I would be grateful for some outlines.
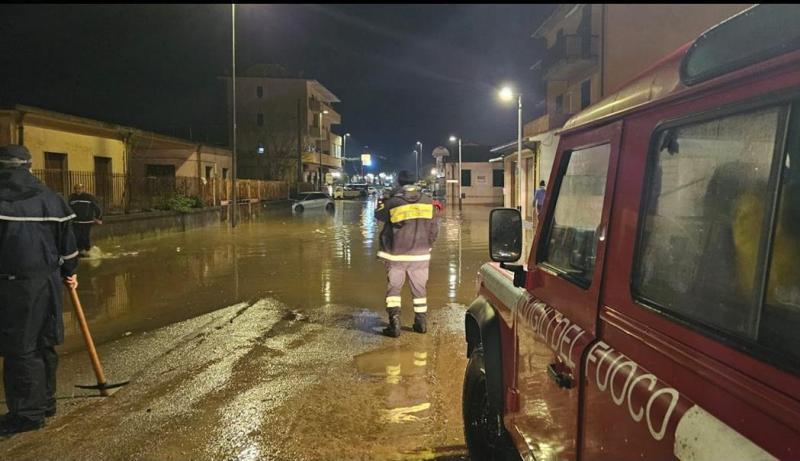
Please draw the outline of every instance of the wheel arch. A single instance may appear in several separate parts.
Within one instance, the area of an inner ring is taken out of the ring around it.
[[[476,347],[483,347],[487,390],[490,404],[502,415],[504,411],[502,357],[499,317],[495,309],[485,297],[479,296],[468,309],[465,316],[465,330],[467,345],[467,356],[468,358]]]

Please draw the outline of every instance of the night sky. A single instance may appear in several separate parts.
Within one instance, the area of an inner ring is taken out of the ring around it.
[[[385,169],[413,166],[414,142],[422,140],[426,157],[435,145],[446,144],[450,133],[460,134],[466,141],[496,145],[516,138],[516,107],[500,103],[496,97],[497,86],[508,81],[524,91],[525,121],[543,112],[543,90],[530,66],[540,58],[543,46],[529,36],[555,7],[551,5],[237,5],[237,71],[240,75],[250,64],[280,64],[295,75],[319,80],[343,101],[335,106],[344,120],[334,131],[353,134],[348,144],[348,156],[355,156],[363,146],[386,158]],[[0,55],[0,105],[22,104],[147,129],[171,135],[223,144],[226,140],[225,93],[218,77],[231,71],[231,24],[230,5],[1,5],[0,38],[6,47]]]

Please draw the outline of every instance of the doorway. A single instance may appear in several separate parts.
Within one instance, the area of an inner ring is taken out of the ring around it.
[[[45,152],[45,162],[44,181],[47,186],[57,193],[63,196],[67,196],[69,192],[65,189],[68,184],[67,171],[67,155],[62,153],[53,153]]]

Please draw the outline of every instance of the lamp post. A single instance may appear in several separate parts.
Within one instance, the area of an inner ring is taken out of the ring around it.
[[[462,141],[461,137],[451,136],[449,137],[450,142],[455,142],[457,139],[458,145],[458,197],[459,209],[462,205]]]
[[[323,180],[322,176],[323,172],[322,159],[322,150],[320,147],[319,152],[319,158],[318,181],[318,190],[321,191],[322,189]],[[322,138],[323,128],[323,114],[328,114],[328,110],[322,110],[319,115],[319,121],[320,138]]]
[[[236,69],[235,46],[235,4],[231,4],[232,34],[232,152],[232,193],[230,199],[232,201],[231,212],[231,227],[236,227],[236,216],[238,200],[237,187],[237,160],[236,137],[237,126],[236,119]]]
[[[522,93],[517,93],[518,111],[518,118],[517,169],[518,193],[518,199],[520,212],[523,218],[525,218],[525,210],[522,205],[523,201],[522,164],[521,150],[522,132]],[[501,89],[499,93],[500,98],[505,101],[513,101],[514,93],[511,88],[506,86]]]
[[[423,146],[421,142],[417,141],[415,145],[419,145],[419,149],[415,152],[417,152],[416,159],[416,176],[417,182],[419,179],[420,172],[419,161],[419,157],[422,152]]]

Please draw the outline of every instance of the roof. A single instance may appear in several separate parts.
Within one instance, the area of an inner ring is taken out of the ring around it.
[[[487,162],[494,157],[489,146],[474,144],[462,144],[461,155],[461,162],[469,162],[478,163]],[[447,157],[444,158],[447,163],[456,163],[459,161],[457,149]]]
[[[493,148],[489,151],[494,155],[501,154],[506,154],[510,153],[517,152],[518,140],[513,141]],[[522,139],[522,146],[523,150],[527,148],[531,150],[535,148],[538,141],[530,137]]]
[[[161,134],[132,127],[105,122],[78,116],[66,114],[25,105],[15,105],[11,108],[6,110],[20,113],[27,117],[33,116],[42,119],[59,122],[65,127],[72,129],[84,130],[89,129],[95,132],[102,132],[119,139],[123,139],[127,136],[134,135],[140,138],[147,138],[161,146],[167,145],[187,147],[194,147],[201,145],[205,148],[213,149],[215,153],[231,155],[231,151],[225,147],[221,147]]]

